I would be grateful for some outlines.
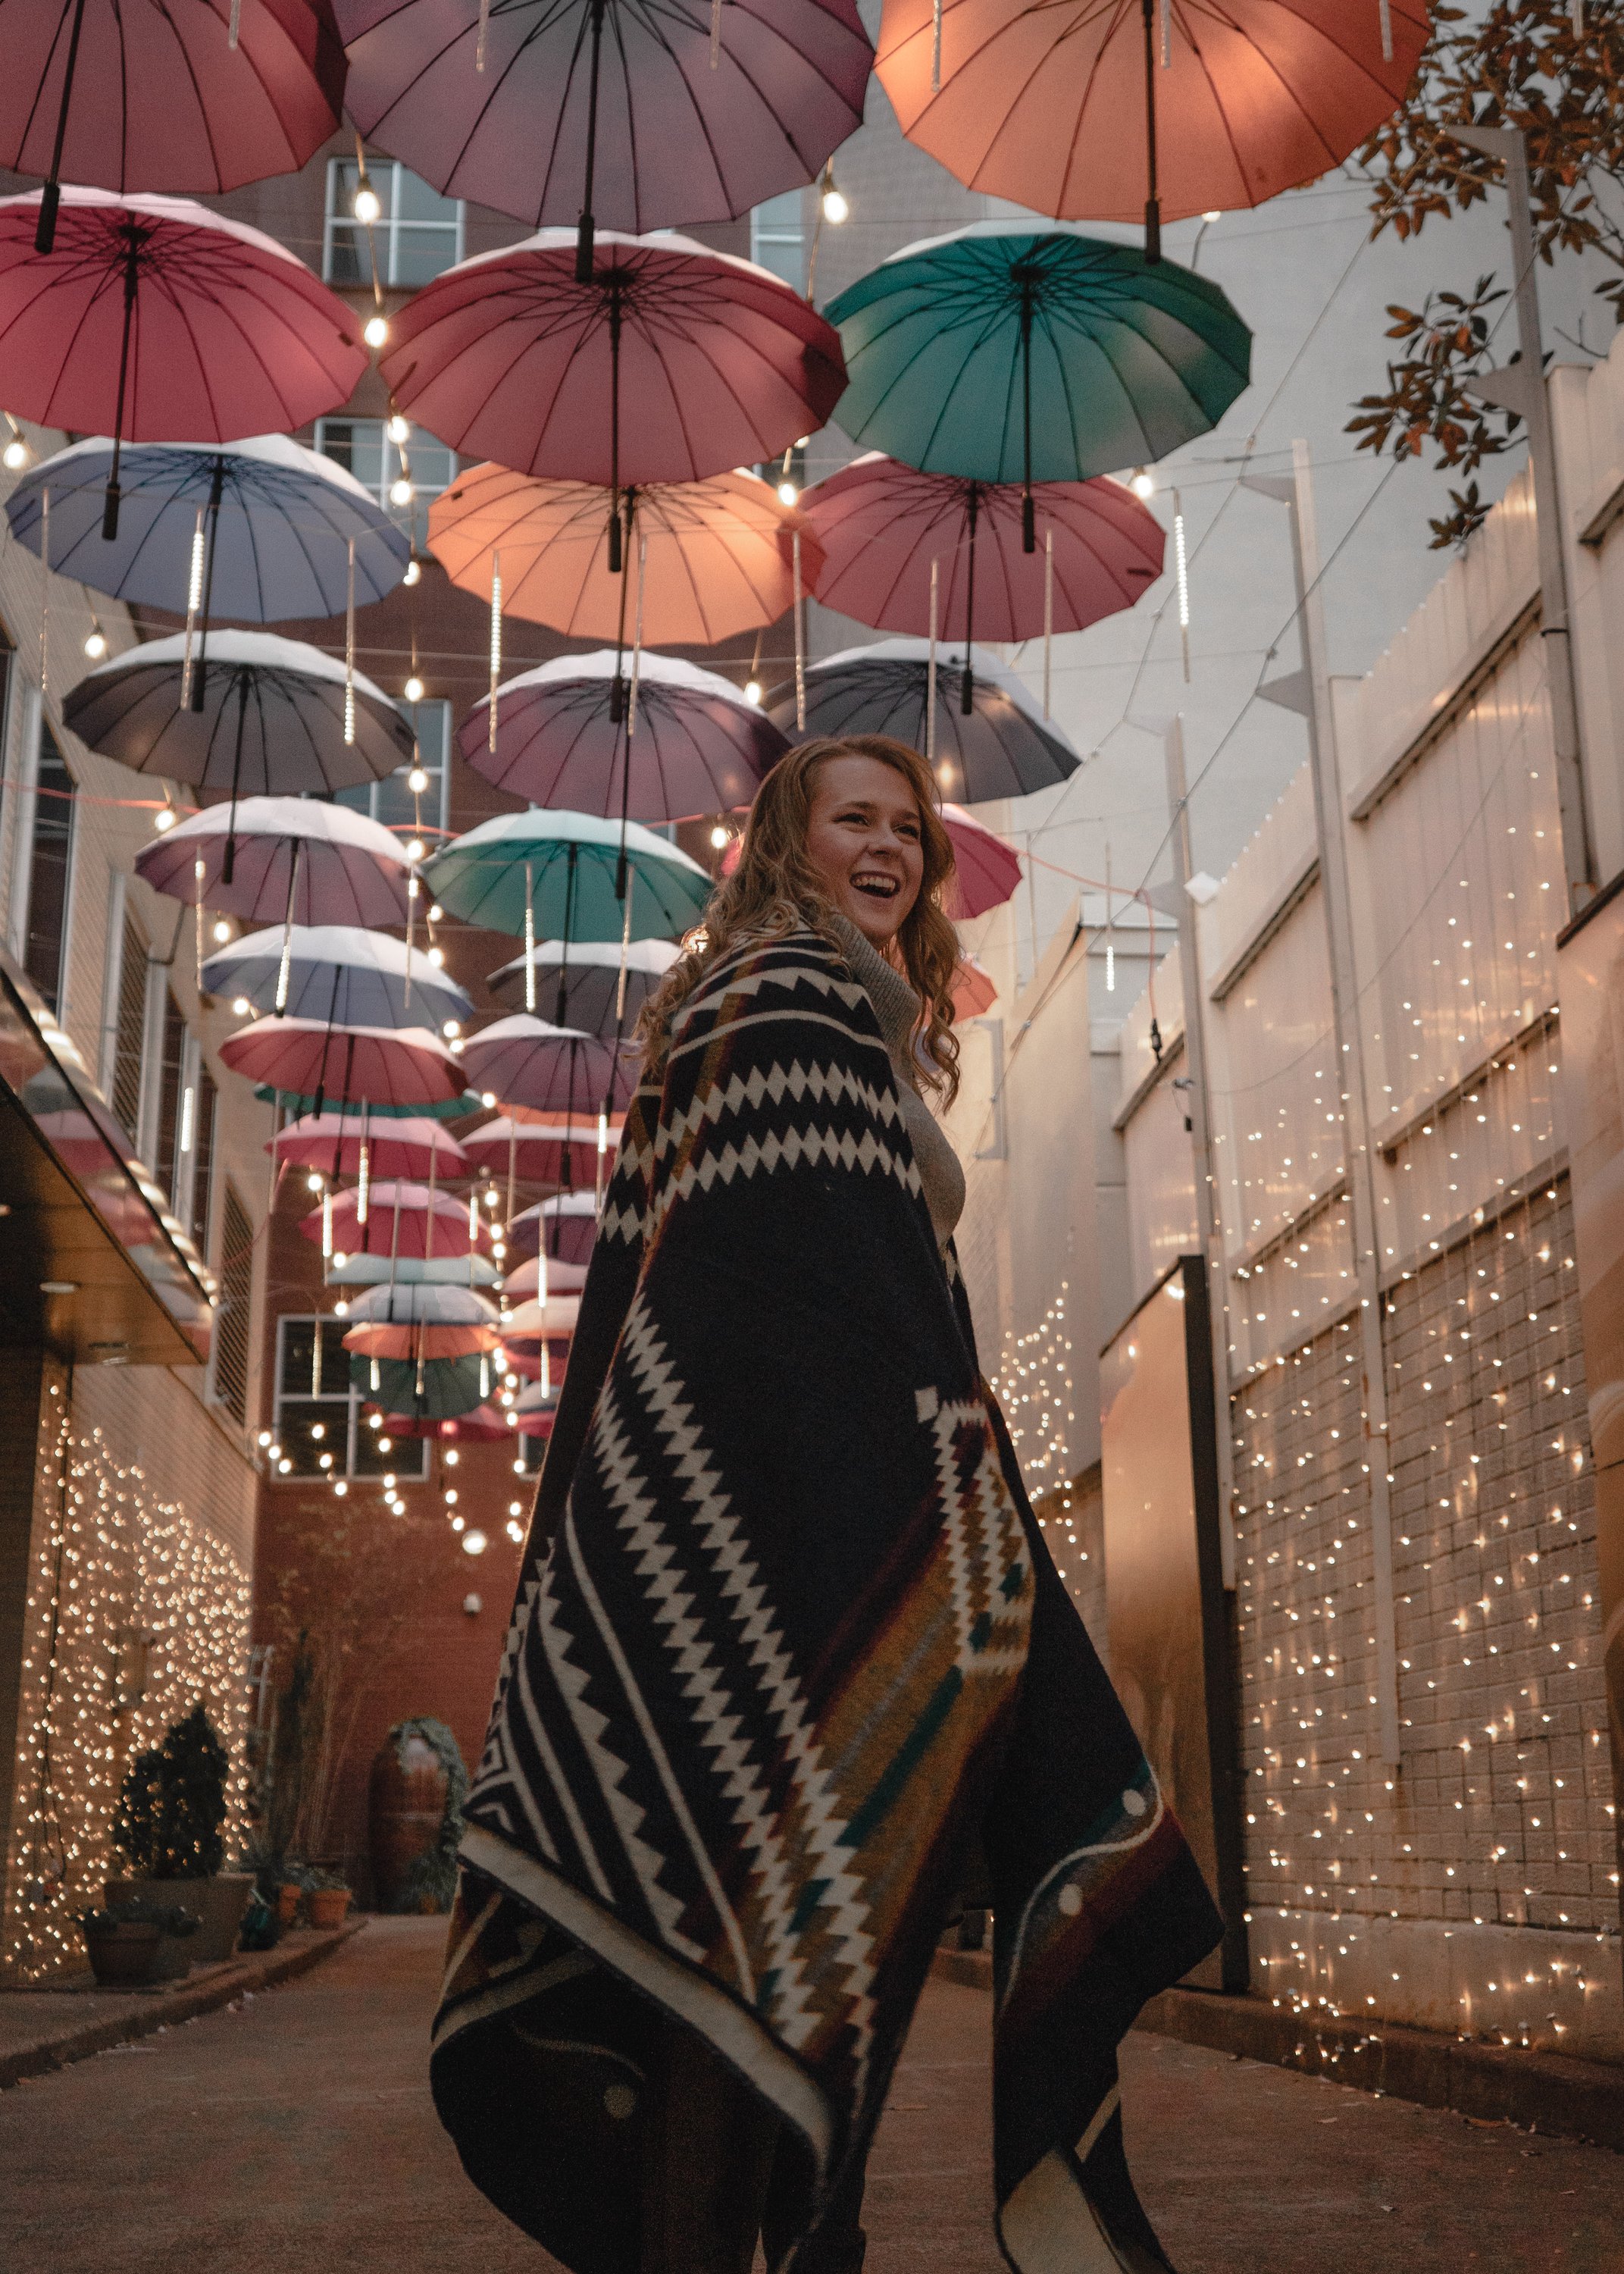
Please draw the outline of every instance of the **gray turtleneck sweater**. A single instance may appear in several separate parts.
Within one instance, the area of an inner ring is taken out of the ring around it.
[[[854,975],[868,993],[891,1058],[906,1124],[938,1246],[944,1248],[962,1214],[966,1197],[965,1178],[959,1160],[919,1088],[914,1053],[914,1035],[921,1006],[911,983],[848,920],[836,914],[835,921],[842,950]]]

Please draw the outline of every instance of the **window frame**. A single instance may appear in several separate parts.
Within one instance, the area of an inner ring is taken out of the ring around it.
[[[466,256],[466,200],[447,200],[455,207],[455,222],[427,221],[401,215],[399,189],[402,176],[410,176],[435,195],[432,186],[398,160],[366,155],[366,177],[380,189],[387,177],[387,212],[370,228],[378,253],[378,282],[384,290],[416,291],[432,278],[402,283],[396,275],[399,234],[402,229],[432,230],[453,237],[455,256],[435,275],[457,264]],[[368,272],[361,281],[335,280],[332,273],[336,232],[363,251],[369,230],[350,213],[338,211],[339,191],[348,169],[353,175],[355,157],[337,154],[328,159],[325,189],[321,272],[323,282],[340,290],[371,290],[370,260],[359,263]]]
[[[366,1395],[350,1381],[344,1393],[289,1390],[284,1385],[288,1361],[287,1345],[289,1329],[318,1326],[341,1344],[345,1322],[332,1314],[290,1312],[279,1314],[276,1322],[275,1355],[271,1404],[273,1442],[289,1450],[282,1431],[283,1409],[323,1406],[344,1416],[344,1466],[290,1471],[284,1476],[274,1464],[268,1470],[270,1482],[306,1487],[341,1477],[352,1484],[383,1486],[384,1472],[357,1469],[356,1456]],[[388,1472],[402,1483],[423,1483],[429,1475],[427,1440],[417,1438],[398,1441],[395,1449],[408,1457]],[[416,1468],[408,1465],[415,1455]]]

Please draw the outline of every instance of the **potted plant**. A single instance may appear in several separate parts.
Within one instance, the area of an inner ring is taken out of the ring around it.
[[[351,1900],[351,1891],[342,1873],[328,1870],[312,1870],[306,1879],[306,1909],[311,1925],[315,1929],[332,1930],[343,1924]]]
[[[114,1828],[114,1843],[129,1865],[128,1876],[109,1879],[103,1890],[107,1904],[141,1898],[160,1905],[173,1904],[177,1882],[184,1882],[187,1904],[201,1923],[187,1943],[166,1933],[162,1939],[150,1978],[162,1980],[184,1973],[189,1963],[214,1963],[231,1956],[254,1881],[252,1873],[222,1871],[229,1758],[200,1704],[168,1731],[162,1744],[139,1754],[124,1780]]]
[[[78,1915],[98,1985],[112,1988],[139,1987],[149,1982],[162,1941],[167,1938],[180,1941],[194,1934],[200,1924],[196,1914],[177,1904],[155,1903],[139,1898],[115,1901]]]

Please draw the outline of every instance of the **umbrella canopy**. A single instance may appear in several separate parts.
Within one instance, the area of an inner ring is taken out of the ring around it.
[[[632,614],[625,614],[622,577],[609,574],[602,539],[617,507],[611,490],[583,482],[537,481],[493,463],[470,468],[430,506],[429,547],[455,584],[488,599],[493,559],[500,555],[503,610],[578,638],[620,639],[636,626],[646,643],[708,645],[777,621],[793,605],[793,535],[801,531],[802,587],[812,586],[822,558],[804,516],[782,502],[772,485],[748,469],[734,469],[696,482],[656,483],[625,493]]]
[[[419,951],[409,956],[405,944],[387,934],[343,925],[295,926],[264,929],[235,940],[209,957],[203,968],[203,989],[214,996],[244,998],[260,1011],[274,1011],[287,966],[285,1011],[289,1016],[318,1019],[343,1026],[404,1027],[465,1020],[472,1013],[471,998]]]
[[[445,1325],[365,1321],[347,1329],[342,1337],[343,1347],[351,1352],[389,1359],[418,1359],[439,1360],[493,1351],[501,1341],[501,1329],[492,1323],[448,1324]]]
[[[507,1274],[503,1291],[510,1299],[522,1299],[538,1295],[541,1283],[541,1257],[533,1254]],[[579,1293],[585,1284],[587,1265],[572,1263],[553,1256],[550,1251],[546,1257],[546,1284],[550,1293]]]
[[[365,1151],[369,1174],[380,1178],[427,1178],[432,1171],[440,1180],[460,1178],[469,1172],[462,1149],[439,1123],[425,1118],[372,1121],[359,1113],[305,1115],[281,1130],[265,1147],[281,1162],[320,1171],[330,1178],[359,1174]]]
[[[583,1267],[589,1261],[598,1227],[598,1209],[595,1194],[589,1191],[560,1193],[515,1216],[508,1229],[509,1247],[522,1254],[535,1255],[545,1235],[549,1272],[557,1260]]]
[[[382,1285],[371,1289],[350,1302],[348,1315],[352,1321],[458,1325],[497,1325],[500,1315],[493,1302],[463,1284],[418,1284]]]
[[[416,742],[404,714],[372,681],[313,646],[262,631],[224,631],[213,635],[206,663],[194,656],[188,689],[185,634],[146,642],[96,666],[70,691],[64,707],[64,723],[93,749],[133,769],[229,795],[323,794],[382,778],[412,761]]]
[[[936,574],[936,631],[943,639],[1015,641],[1036,637],[1046,629],[1071,633],[1133,605],[1163,570],[1164,534],[1158,520],[1125,485],[1104,477],[1081,482],[1045,482],[1034,493],[1034,550],[1023,549],[1022,492],[1017,484],[987,484],[949,474],[926,473],[874,452],[806,490],[801,502],[823,555],[810,588],[823,605],[877,629],[924,636],[931,630],[932,570]]]
[[[738,216],[765,199],[813,179],[832,151],[861,123],[872,49],[853,0],[738,0],[714,19],[709,0],[669,0],[656,11],[632,0],[514,0],[486,13],[475,0],[338,0],[337,11],[350,64],[346,107],[365,134],[449,196],[470,199],[530,223],[574,224],[583,211],[615,229],[638,230]]]
[[[1217,285],[1169,261],[1149,262],[1140,252],[1061,228],[1036,234],[1021,223],[987,222],[902,250],[837,297],[828,312],[839,327],[852,381],[839,406],[839,425],[854,441],[883,450],[923,471],[999,483],[1070,482],[1156,459],[1213,427],[1249,382],[1251,334]]]
[[[163,0],[81,0],[72,11],[60,0],[26,0],[7,11],[7,71],[0,89],[0,165],[14,172],[96,185],[108,191],[216,193],[298,170],[340,124],[346,62],[329,9],[319,0],[196,0],[185,7]]]
[[[617,651],[605,649],[588,655],[559,657],[505,683],[498,691],[496,749],[490,751],[489,697],[480,697],[459,732],[459,744],[468,763],[497,787],[543,806],[654,821],[678,819],[749,804],[763,775],[787,746],[780,728],[731,681],[677,658],[645,651],[638,660],[635,715],[614,696],[624,666]]]
[[[540,477],[610,486],[695,480],[773,456],[825,422],[846,383],[839,343],[827,321],[771,271],[673,234],[652,240],[605,233],[590,281],[575,281],[575,231],[556,229],[457,265],[425,287],[396,316],[379,370],[400,405],[452,449]],[[621,401],[635,412],[621,433]]]
[[[504,1413],[484,1403],[469,1412],[443,1418],[415,1417],[392,1413],[384,1414],[385,1433],[398,1438],[425,1439],[456,1443],[502,1442],[518,1434],[516,1427]]]
[[[489,1393],[491,1362],[485,1354],[429,1360],[398,1360],[351,1353],[350,1359],[350,1382],[394,1419],[399,1415],[419,1423],[460,1417],[479,1409]]]
[[[357,926],[404,926],[408,921],[407,863],[396,841],[382,825],[347,808],[291,796],[244,798],[236,808],[213,807],[193,814],[142,848],[136,857],[136,871],[154,889],[189,902],[197,900],[247,922]],[[228,850],[235,851],[234,871],[226,877]],[[199,861],[204,864],[200,885],[195,870]]]
[[[43,546],[45,498],[49,500],[49,566],[115,599],[180,613],[188,606],[199,508],[204,512],[203,613],[259,623],[335,616],[347,606],[350,544],[354,542],[357,605],[377,602],[399,584],[411,555],[409,538],[347,469],[283,435],[272,433],[222,448],[204,443],[140,443],[122,452],[120,534],[109,544],[101,534],[103,494],[111,473],[112,443],[96,438],[71,445],[30,471],[5,501],[11,534],[38,555]]]
[[[1158,16],[1109,0],[1067,0],[1038,7],[1029,0],[885,0],[876,69],[905,134],[970,187],[1049,215],[1124,222],[1139,219],[1144,192],[1158,203],[1158,220],[1258,204],[1338,164],[1397,108],[1410,84],[1429,30],[1425,0],[1389,0],[1386,9],[1337,0],[1178,0]],[[939,40],[939,92],[931,88]],[[1383,19],[1391,28],[1384,58]]]
[[[600,1126],[596,1111],[520,1120],[502,1116],[485,1125],[463,1147],[475,1171],[486,1171],[494,1176],[507,1174],[511,1158],[517,1178],[529,1184],[568,1185],[590,1173],[598,1157]],[[611,1121],[605,1126],[607,1149],[611,1156],[618,1148],[620,1129]]]
[[[963,1020],[983,1015],[996,999],[996,988],[989,974],[974,954],[964,953],[959,958],[955,969],[951,992],[957,1020]]]
[[[955,858],[955,877],[944,900],[946,913],[956,921],[970,920],[1010,900],[1022,878],[1019,859],[1012,848],[960,807],[949,803],[943,806],[942,817],[952,843]]]
[[[1078,754],[1054,722],[1043,720],[1026,685],[983,650],[940,656],[934,764],[943,795],[968,804],[1028,794],[1066,779],[1081,763]],[[889,734],[924,750],[928,741],[929,649],[925,640],[893,639],[841,652],[809,667],[806,674],[806,726],[796,728],[793,689],[777,689],[770,698],[773,714],[798,742],[830,735]],[[963,715],[959,703],[941,699],[949,678],[960,682],[967,666],[972,693],[972,712]]]
[[[494,1261],[477,1253],[456,1256],[437,1254],[428,1258],[346,1253],[342,1264],[335,1260],[327,1266],[327,1276],[329,1286],[369,1288],[382,1285],[428,1284],[496,1285],[501,1276]]]
[[[572,1294],[551,1294],[545,1303],[536,1299],[526,1300],[515,1307],[505,1323],[505,1335],[509,1342],[537,1342],[545,1336],[573,1334],[577,1325],[580,1306],[578,1295]]]
[[[368,362],[353,312],[275,239],[185,200],[142,195],[122,200],[95,189],[65,188],[51,252],[35,252],[41,193],[0,200],[0,398],[14,414],[49,427],[130,440],[222,442],[300,426],[347,402]],[[103,523],[109,543],[118,532],[119,468],[114,449]]]
[[[709,898],[712,884],[707,873],[676,846],[635,824],[623,825],[585,813],[538,809],[492,817],[442,848],[424,867],[427,888],[447,910],[470,922],[522,937],[527,929],[527,903],[535,930],[574,940],[620,941],[627,909],[614,891],[624,847],[632,935],[679,937],[693,927]]]
[[[467,1042],[462,1054],[462,1069],[471,1087],[493,1095],[506,1105],[568,1113],[594,1109],[612,1092],[617,1103],[625,1104],[632,1087],[629,1069],[605,1043],[586,1034],[522,1013],[500,1019]]]
[[[318,1020],[274,1017],[262,1020],[228,1036],[220,1047],[221,1060],[231,1070],[280,1088],[349,1102],[396,1105],[432,1103],[460,1094],[467,1085],[457,1061],[433,1035],[422,1028],[387,1029],[334,1027]]]
[[[526,962],[534,969],[537,999],[549,1003],[554,1022],[608,1038],[620,1024],[622,1032],[630,1032],[643,1005],[682,952],[675,942],[665,938],[634,939],[624,951],[626,980],[624,1017],[616,1021],[623,950],[618,943],[543,940],[528,957],[523,954],[488,974],[486,985],[500,1002],[523,1002],[527,986]]]
[[[452,1195],[413,1181],[383,1180],[371,1186],[364,1220],[360,1213],[362,1194],[351,1189],[332,1194],[330,1206],[320,1205],[299,1221],[299,1233],[314,1243],[325,1244],[329,1219],[333,1253],[352,1259],[358,1255],[457,1261],[463,1286],[467,1286],[467,1261],[476,1244],[470,1231],[470,1208]]]

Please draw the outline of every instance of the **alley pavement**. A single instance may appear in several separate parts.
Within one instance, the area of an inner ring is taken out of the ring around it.
[[[443,1935],[440,1921],[376,1920],[318,1970],[286,1986],[0,2095],[0,2268],[20,2274],[547,2274],[553,2262],[492,2210],[463,2178],[427,2097],[425,2043]],[[1624,2156],[1491,2127],[1149,2036],[1134,2036],[1123,2060],[1129,2146],[1143,2195],[1183,2274],[1624,2274]],[[989,2000],[983,1991],[935,1982],[928,1988],[876,2147],[867,2211],[871,2274],[999,2274],[989,2217]]]

